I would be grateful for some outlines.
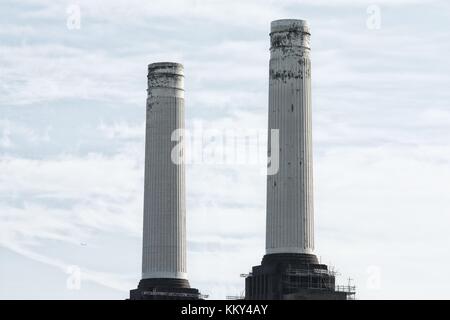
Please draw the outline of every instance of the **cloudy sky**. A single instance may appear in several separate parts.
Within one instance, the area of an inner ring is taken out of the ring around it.
[[[144,132],[147,63],[173,60],[185,64],[186,82],[186,126],[238,132],[247,129],[264,130],[267,125],[267,105],[270,20],[285,18],[308,19],[312,32],[313,123],[316,233],[316,252],[323,262],[336,266],[340,283],[347,284],[349,276],[357,287],[358,299],[449,298],[450,275],[437,271],[450,265],[450,57],[450,6],[448,1],[384,0],[363,1],[285,0],[119,0],[99,1],[1,0],[0,5],[0,299],[124,299],[140,279],[143,188]],[[191,284],[213,299],[242,294],[244,280],[238,276],[260,262],[264,252],[265,202],[265,176],[261,173],[264,163],[225,164],[213,163],[191,163],[187,168],[188,270]]]

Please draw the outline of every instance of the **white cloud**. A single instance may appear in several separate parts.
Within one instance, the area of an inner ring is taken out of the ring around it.
[[[6,119],[0,119],[0,131],[2,134],[0,140],[0,147],[7,149],[12,149],[16,147],[24,141],[36,144],[44,142],[48,142],[50,139],[49,135],[52,128],[48,126],[43,130],[39,132],[20,123]]]
[[[138,126],[134,125],[129,125],[131,124],[121,121],[123,122],[117,122],[110,125],[103,122],[101,122],[98,128],[107,138],[112,139],[118,138],[127,139],[142,139],[145,134],[145,122]]]
[[[80,270],[80,281],[88,281],[93,282],[106,287],[112,289],[120,291],[128,291],[131,283],[125,278],[122,275],[104,272],[99,272],[84,268]],[[69,273],[71,265],[64,262],[57,258],[50,257],[43,255],[41,255],[32,250],[27,249],[16,245],[9,247],[9,249],[25,257],[44,264],[57,268],[60,272],[65,273]]]
[[[449,222],[448,213],[450,202],[447,193],[450,187],[450,172],[449,168],[450,154],[447,147],[411,146],[400,147],[392,145],[373,147],[362,147],[336,148],[317,158],[315,167],[316,177],[316,219],[318,242],[318,252],[327,259],[333,259],[339,269],[346,275],[356,279],[359,296],[363,298],[395,298],[416,299],[448,296],[445,284],[436,279],[429,283],[429,262],[441,264],[447,263],[450,258],[446,245],[448,237],[445,230]],[[366,287],[367,277],[366,269],[371,265],[382,267],[384,284],[379,291]],[[433,295],[424,294],[423,290],[433,287]],[[406,287],[405,292],[397,287],[400,283]],[[414,273],[410,272],[409,268],[415,268]],[[411,282],[411,276],[416,280]]]

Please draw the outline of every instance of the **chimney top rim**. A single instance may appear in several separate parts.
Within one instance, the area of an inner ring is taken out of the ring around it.
[[[150,69],[163,68],[179,68],[184,69],[184,68],[183,64],[174,62],[155,62],[157,63],[152,63],[148,65],[149,70]]]
[[[278,19],[280,20],[275,20],[271,22],[271,33],[278,32],[283,32],[295,29],[297,29],[310,32],[309,31],[309,25],[307,21],[306,20],[298,19]]]

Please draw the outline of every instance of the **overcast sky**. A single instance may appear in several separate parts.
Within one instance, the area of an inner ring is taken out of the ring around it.
[[[183,62],[186,76],[186,126],[229,130],[266,129],[270,21],[282,18],[306,19],[310,24],[312,33],[313,128],[316,252],[322,262],[336,266],[341,284],[356,283],[358,299],[449,298],[450,274],[439,272],[450,264],[450,6],[448,1],[260,0],[111,0],[107,1],[1,0],[0,5],[0,298],[124,299],[140,280],[142,227],[144,139],[147,64],[160,61]],[[243,293],[244,280],[238,276],[261,262],[265,245],[265,177],[261,172],[264,163],[233,165],[194,163],[187,166],[188,268],[190,283],[214,299]],[[82,279],[79,287],[76,280],[78,270]]]

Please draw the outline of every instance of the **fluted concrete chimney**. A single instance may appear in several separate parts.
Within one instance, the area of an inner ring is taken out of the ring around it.
[[[148,74],[148,87],[146,132],[145,171],[143,243],[142,279],[160,278],[187,279],[186,266],[186,229],[185,222],[186,218],[185,197],[185,175],[184,164],[175,164],[171,158],[172,150],[178,142],[171,140],[171,134],[178,129],[184,129],[184,71],[182,65],[173,63],[157,63],[149,65]]]
[[[310,29],[306,21],[302,20],[284,19],[271,22],[270,42],[271,40],[269,75],[269,133],[278,129],[278,144],[269,136],[268,152],[271,162],[278,158],[279,164],[272,164],[268,171],[267,182],[266,253],[260,265],[252,267],[252,272],[246,277],[245,298],[249,300],[268,299],[284,300],[299,299],[345,299],[355,292],[347,291],[335,291],[335,273],[329,271],[327,266],[320,263],[313,253],[314,249],[313,176],[312,163],[311,90]]]
[[[312,150],[311,107],[311,72],[310,49],[310,30],[306,21],[300,20],[278,20],[271,23],[271,32],[269,91],[269,130],[274,129],[279,130],[279,150],[271,150],[271,144],[269,139],[269,153],[279,152],[279,169],[277,173],[267,176],[267,209],[266,254],[281,253],[312,253],[314,249],[314,232]]]
[[[148,91],[146,117],[145,181],[144,194],[143,250],[142,269],[142,279],[137,289],[131,291],[130,299],[195,299],[199,297],[198,290],[190,288],[187,278],[186,261],[186,221],[184,152],[173,152],[175,147],[182,148],[182,141],[172,139],[174,132],[184,129],[184,69],[182,64],[163,62],[148,65]]]

